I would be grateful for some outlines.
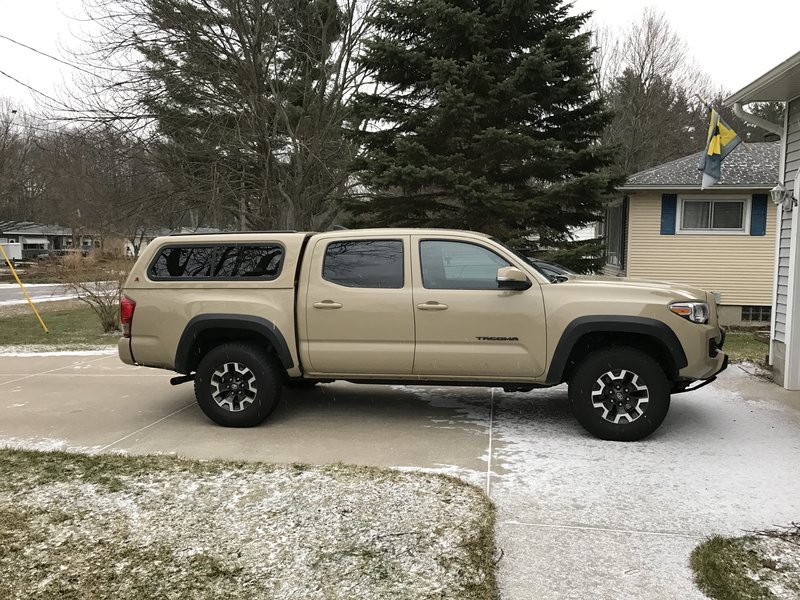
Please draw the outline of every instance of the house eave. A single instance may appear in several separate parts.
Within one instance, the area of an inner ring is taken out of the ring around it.
[[[728,106],[738,103],[745,104],[753,102],[774,101],[789,101],[800,96],[800,52],[794,55],[724,100],[723,104]]]

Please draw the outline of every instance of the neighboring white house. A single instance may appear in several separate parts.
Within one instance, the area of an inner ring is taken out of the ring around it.
[[[75,236],[70,228],[54,225],[45,225],[32,222],[0,221],[0,239],[4,239],[8,244],[21,244],[22,259],[35,258],[40,255],[57,254],[73,249],[73,245],[77,240],[76,250],[88,251],[100,245],[99,236],[91,234]]]
[[[790,390],[800,390],[800,208],[798,204],[800,197],[800,52],[794,55],[725,100],[725,105],[732,105],[739,116],[781,135],[781,158],[779,168],[779,184],[771,193],[778,225],[774,279],[770,353],[770,363],[774,366],[774,380]],[[784,123],[780,125],[765,123],[756,117],[743,112],[742,105],[767,101],[780,101],[786,103]]]

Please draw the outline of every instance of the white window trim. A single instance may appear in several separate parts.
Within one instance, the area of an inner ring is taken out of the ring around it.
[[[687,235],[729,235],[750,236],[751,207],[751,197],[743,195],[719,196],[709,197],[711,196],[692,195],[694,196],[679,196],[678,208],[676,216],[676,234]],[[743,227],[740,229],[686,229],[682,228],[683,218],[684,202],[693,202],[740,201],[744,203],[743,212]]]

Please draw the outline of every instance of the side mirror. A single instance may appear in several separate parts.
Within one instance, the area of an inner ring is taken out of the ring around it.
[[[515,290],[519,291],[528,289],[532,286],[531,282],[523,272],[515,267],[503,267],[498,269],[496,278],[498,285],[498,289],[505,290]]]

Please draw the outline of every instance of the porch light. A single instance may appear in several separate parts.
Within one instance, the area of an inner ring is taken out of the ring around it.
[[[778,184],[770,190],[770,196],[774,204],[779,205],[783,205],[786,210],[791,209],[797,202],[797,198],[781,184]]]

